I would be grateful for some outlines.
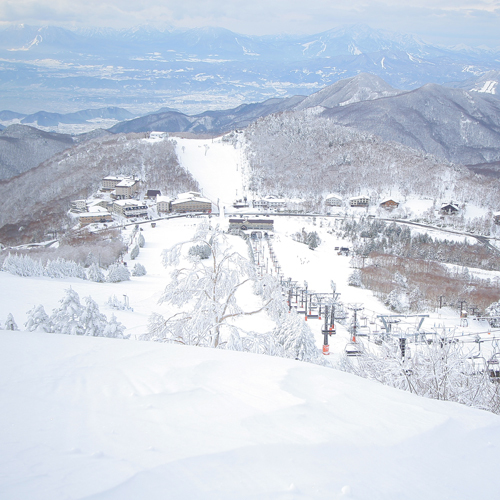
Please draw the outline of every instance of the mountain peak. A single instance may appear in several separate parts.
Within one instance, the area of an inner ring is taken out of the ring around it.
[[[378,99],[384,97],[393,96],[402,92],[392,87],[381,78],[376,75],[365,73],[361,73],[356,76],[341,80],[313,94],[302,101],[296,109],[304,109],[319,106],[327,108],[332,108],[338,106],[343,106],[357,102]]]

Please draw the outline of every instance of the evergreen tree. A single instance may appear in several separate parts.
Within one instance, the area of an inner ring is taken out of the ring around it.
[[[308,234],[306,243],[307,242],[309,249],[313,250],[318,247],[321,243],[321,239],[316,231],[312,231],[312,232]]]
[[[108,282],[112,282],[112,283],[130,280],[130,273],[126,266],[122,264],[114,264],[109,267],[108,274],[106,280]]]
[[[138,239],[138,244],[140,248],[144,247],[145,243],[145,239],[142,233],[140,233]]]
[[[104,274],[98,265],[94,261],[90,266],[87,271],[87,278],[89,281],[98,282],[104,282],[105,278]]]
[[[86,304],[82,311],[80,319],[84,333],[84,335],[91,336],[104,336],[104,331],[107,324],[107,319],[104,314],[100,313],[98,305],[90,296],[84,298]]]
[[[103,332],[104,337],[114,338],[118,338],[122,339],[127,337],[124,334],[125,327],[122,323],[118,322],[116,316],[112,313],[110,320],[106,325]]]
[[[82,307],[77,292],[70,287],[69,289],[65,290],[65,296],[61,299],[59,308],[54,310],[50,318],[50,323],[52,331],[56,333],[75,335],[84,335],[84,328],[81,322]]]
[[[46,313],[42,304],[34,307],[27,313],[28,317],[27,321],[24,326],[30,331],[39,331],[50,332],[51,330],[49,317]]]
[[[141,264],[140,263],[136,263],[132,271],[132,276],[142,276],[146,275],[146,271],[145,267]]]
[[[139,254],[139,246],[136,244],[131,251],[130,256],[131,260],[135,260]]]
[[[316,347],[313,335],[303,317],[298,315],[293,309],[272,333],[272,335],[277,345],[283,346],[284,356],[302,361],[317,362],[320,355],[318,348]]]
[[[9,313],[6,320],[4,327],[5,330],[18,331],[19,329],[11,313]]]

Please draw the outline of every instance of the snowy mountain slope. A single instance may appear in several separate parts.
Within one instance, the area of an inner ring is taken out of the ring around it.
[[[463,82],[458,83],[454,85],[448,85],[456,88],[460,88],[464,90],[472,92],[485,93],[496,97],[500,97],[500,91],[498,86],[500,79],[500,72],[498,71],[492,70],[476,78],[469,79]]]
[[[3,473],[0,479],[0,497],[12,500],[104,499],[184,499],[188,498],[225,499],[331,498],[432,500],[495,497],[497,489],[496,460],[500,444],[500,417],[448,403],[427,400],[330,369],[299,362],[244,353],[153,343],[6,331],[0,332],[0,385],[4,410],[0,416],[0,457]]]
[[[451,161],[464,164],[471,164],[496,161],[500,158],[498,143],[500,131],[500,105],[498,100],[486,94],[446,88],[435,84],[428,84],[416,90],[385,98],[350,104],[346,106],[326,109],[322,115],[339,124],[361,129],[380,136],[385,140],[401,142],[403,144]]]
[[[276,98],[267,100],[261,103],[244,104],[233,109],[213,111],[209,111],[193,116],[189,116],[179,112],[171,111],[151,114],[114,125],[109,130],[114,133],[142,132],[149,131],[180,132],[191,132],[200,134],[207,133],[217,133],[226,132],[238,128],[244,128],[260,117],[292,109],[300,103],[304,98],[303,96],[294,96],[289,98]]]
[[[24,125],[13,125],[0,132],[0,180],[9,179],[33,168],[57,153],[73,146],[74,144],[73,138],[68,135],[57,134],[43,131]]]
[[[353,77],[341,80],[334,84],[329,86],[322,90],[307,97],[297,106],[294,109],[298,110],[320,106],[327,108],[346,105],[355,102],[371,100],[396,95],[402,92],[393,88],[380,78],[372,74],[364,73]]]

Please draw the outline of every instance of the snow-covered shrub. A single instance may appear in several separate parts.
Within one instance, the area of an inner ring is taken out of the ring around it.
[[[144,247],[145,243],[145,239],[142,233],[140,233],[138,239],[138,244],[140,248]]]
[[[122,264],[114,264],[109,267],[107,276],[106,281],[112,283],[130,280],[130,273],[126,266]]]
[[[4,327],[5,330],[18,331],[19,329],[11,313],[9,313],[6,320]]]
[[[132,271],[132,276],[142,276],[146,275],[146,271],[145,267],[141,264],[140,263],[136,263]]]
[[[51,330],[50,321],[49,317],[45,311],[43,305],[34,306],[27,314],[29,316],[27,321],[24,326],[30,331],[37,331],[50,332]]]
[[[130,255],[131,260],[135,260],[139,254],[139,247],[140,246],[136,245],[132,248]]]
[[[98,282],[104,282],[105,280],[105,275],[97,264],[98,263],[92,263],[88,269],[87,272],[87,278],[89,281]]]

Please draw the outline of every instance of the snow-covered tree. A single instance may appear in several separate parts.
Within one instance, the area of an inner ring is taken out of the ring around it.
[[[405,313],[409,312],[409,301],[407,293],[403,290],[399,289],[393,289],[387,296],[385,300],[385,304],[392,310],[399,313]]]
[[[321,243],[321,239],[316,231],[313,231],[308,235],[307,242],[309,249],[313,250],[318,247]]]
[[[80,320],[82,312],[82,308],[78,293],[71,288],[65,290],[65,296],[60,301],[60,306],[56,309],[54,309],[50,319],[50,324],[52,332],[73,335],[84,335],[84,327]]]
[[[119,264],[114,264],[109,267],[108,274],[106,280],[108,282],[112,282],[112,283],[130,280],[130,273],[126,266]]]
[[[208,259],[211,255],[211,250],[209,246],[205,244],[199,244],[192,246],[189,250],[188,254],[193,257],[198,257],[201,259]]]
[[[109,322],[105,325],[102,336],[110,338],[119,338],[121,339],[126,338],[124,332],[126,328],[122,323],[118,322],[116,316],[112,314]]]
[[[145,239],[142,233],[140,233],[138,239],[138,246],[142,248],[145,244]]]
[[[43,305],[34,306],[27,314],[29,316],[27,321],[24,326],[30,331],[39,331],[50,332],[51,330],[49,317],[45,311]]]
[[[359,269],[356,269],[349,275],[348,280],[348,285],[351,286],[358,287],[362,287],[362,284],[361,273]]]
[[[25,277],[36,276],[44,276],[44,268],[40,260],[36,260],[27,255],[9,254],[3,262],[2,269],[12,274]]]
[[[6,320],[4,327],[5,330],[18,331],[19,329],[11,313],[9,313]]]
[[[489,321],[490,325],[493,327],[498,327],[500,324],[500,301],[498,301],[493,303],[488,307],[487,307],[485,311],[487,315],[491,317]]]
[[[470,353],[464,351],[463,344],[444,334],[435,336],[432,343],[410,344],[406,341],[405,357],[402,353],[400,339],[384,341],[378,350],[365,350],[362,356],[357,358],[355,363],[345,356],[338,367],[344,370],[366,378],[376,380],[386,385],[405,390],[429,398],[456,402],[470,406],[500,413],[500,394],[497,384],[491,381],[487,370],[479,369],[470,361]],[[411,347],[412,351],[411,357],[407,352]]]
[[[135,260],[139,254],[139,246],[136,244],[132,249],[130,255],[131,260]]]
[[[97,263],[93,262],[90,266],[87,271],[87,278],[89,281],[98,282],[104,282],[105,278],[104,274],[100,268]]]
[[[233,319],[252,315],[264,310],[269,305],[270,299],[254,309],[243,309],[237,299],[237,292],[257,280],[254,264],[227,245],[227,238],[218,227],[212,228],[205,222],[199,226],[194,238],[190,241],[181,243],[163,252],[163,262],[166,267],[178,265],[181,251],[186,245],[206,244],[210,249],[211,255],[209,259],[194,259],[190,268],[177,267],[171,274],[171,281],[166,287],[159,301],[160,304],[166,303],[182,310],[167,318],[157,315],[150,317],[149,332],[150,338],[171,340],[188,344],[217,347],[228,340],[235,327],[231,323]]]
[[[285,317],[283,322],[273,331],[272,336],[276,341],[277,344],[282,346],[284,351],[285,356],[302,361],[317,362],[321,354],[316,346],[313,335],[307,323],[305,322],[304,317],[300,316],[293,310]]]
[[[140,263],[136,263],[132,271],[132,276],[142,276],[146,275],[146,271],[145,267],[141,264]]]
[[[49,277],[54,278],[76,277],[82,279],[86,279],[86,275],[85,270],[81,265],[75,262],[70,260],[66,260],[62,258],[58,258],[52,261],[48,261],[45,267],[45,275]]]
[[[83,330],[83,334],[89,336],[104,336],[104,331],[107,324],[107,319],[104,314],[100,313],[98,305],[90,296],[84,298],[85,302],[85,305],[81,313],[80,320]]]

